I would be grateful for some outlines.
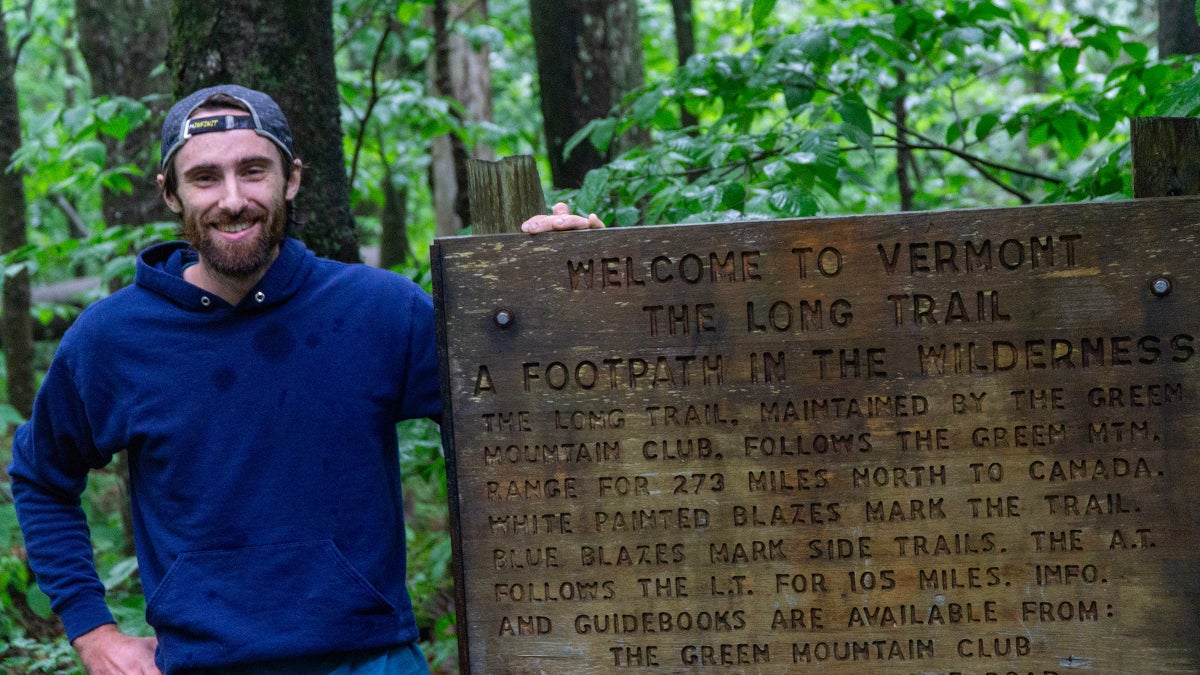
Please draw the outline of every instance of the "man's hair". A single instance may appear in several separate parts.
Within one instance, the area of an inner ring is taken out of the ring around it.
[[[197,113],[212,112],[223,109],[233,109],[250,112],[244,103],[235,97],[222,92],[218,92],[211,95],[193,110],[192,117]],[[174,153],[163,168],[164,181],[162,190],[171,197],[177,197],[178,181],[175,169],[177,153]],[[289,177],[296,168],[284,149],[276,145],[285,179]],[[294,220],[290,201],[288,207],[290,221]]]

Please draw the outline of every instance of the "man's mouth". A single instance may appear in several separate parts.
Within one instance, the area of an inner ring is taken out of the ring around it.
[[[243,222],[230,222],[214,224],[214,228],[224,233],[231,234],[235,234],[246,230],[252,227],[255,223],[242,221]]]

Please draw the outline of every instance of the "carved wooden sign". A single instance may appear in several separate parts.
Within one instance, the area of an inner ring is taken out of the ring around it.
[[[473,673],[743,672],[750,673],[1068,673],[1195,672],[1200,669],[1200,419],[1200,199],[1183,198],[1096,204],[441,239],[433,247],[439,317],[462,668]]]

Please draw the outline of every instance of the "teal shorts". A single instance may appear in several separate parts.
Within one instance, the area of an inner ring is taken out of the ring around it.
[[[383,650],[375,650],[325,656],[288,659],[230,668],[196,671],[196,675],[292,675],[424,675],[430,673],[427,662],[419,646],[415,642]]]

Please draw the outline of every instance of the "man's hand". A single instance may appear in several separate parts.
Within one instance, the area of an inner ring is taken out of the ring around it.
[[[585,217],[571,214],[566,204],[559,202],[553,206],[551,215],[541,215],[532,217],[523,223],[522,231],[532,234],[555,230],[596,229],[605,227],[604,223],[593,213]]]
[[[79,655],[85,669],[91,675],[162,675],[155,663],[154,658],[157,642],[156,638],[137,638],[122,634],[115,624],[104,624],[76,638],[72,643]]]

